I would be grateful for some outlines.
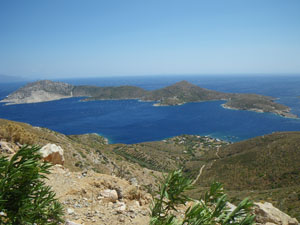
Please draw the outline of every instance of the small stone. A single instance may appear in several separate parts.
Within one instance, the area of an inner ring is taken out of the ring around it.
[[[140,207],[140,205],[139,201],[135,201],[136,206]]]
[[[136,178],[131,178],[130,181],[131,184],[135,186],[138,186],[138,182]]]
[[[148,214],[148,213],[145,209],[143,212],[142,210],[142,215],[145,216],[149,215]]]
[[[126,210],[126,204],[122,202],[118,203],[121,205],[117,208],[117,211],[122,212]]]
[[[85,172],[82,172],[82,176],[85,177],[86,177],[87,173],[87,171],[83,171]]]
[[[68,208],[67,211],[68,214],[70,215],[74,214],[74,209],[70,208]]]
[[[125,222],[125,218],[124,217],[120,217],[119,220],[119,222],[123,222],[121,223]]]
[[[81,208],[82,207],[81,204],[75,204],[74,206],[77,208]]]
[[[65,225],[82,225],[71,221],[66,221]]]

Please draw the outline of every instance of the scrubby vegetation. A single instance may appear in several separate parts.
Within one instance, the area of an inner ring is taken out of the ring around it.
[[[195,178],[203,164],[201,161],[205,152],[212,151],[217,148],[228,145],[229,143],[221,140],[217,140],[213,138],[194,135],[183,135],[160,141],[128,145],[121,145],[123,144],[114,145],[113,151],[131,162],[137,163],[144,167],[155,170],[165,172],[171,171],[177,168],[183,168],[184,174]]]
[[[25,130],[22,126],[18,125],[19,124],[8,123],[8,124],[1,127],[0,128],[0,139],[3,139],[12,142],[16,143],[17,142],[21,144],[32,144],[34,143],[36,138],[35,135]]]
[[[22,139],[27,141],[33,139],[35,144],[42,146],[48,143],[54,143],[64,148],[65,166],[72,171],[87,170],[101,171],[101,173],[114,174],[129,180],[134,177],[151,192],[155,189],[155,179],[150,174],[154,174],[159,177],[162,172],[168,172],[181,167],[184,174],[195,181],[195,189],[189,191],[187,195],[197,199],[208,190],[212,182],[218,181],[223,184],[231,201],[236,204],[247,196],[256,201],[264,200],[270,202],[281,210],[299,220],[300,202],[300,132],[281,132],[263,136],[237,143],[231,144],[218,140],[195,135],[183,135],[160,141],[128,145],[124,144],[107,144],[105,139],[96,134],[78,135],[67,136],[45,128],[33,127],[27,124],[0,119],[0,140],[23,143]],[[195,179],[200,173],[200,169],[205,166],[199,179]],[[152,170],[149,171],[142,169],[144,167]],[[20,133],[22,138],[17,138]]]
[[[47,187],[43,181],[46,177],[44,176],[49,173],[50,164],[41,161],[41,157],[38,153],[39,149],[38,147],[32,147],[24,146],[9,160],[4,157],[0,157],[0,210],[1,214],[0,219],[0,224],[14,225],[37,224],[53,225],[62,222],[61,216],[62,218],[63,210],[61,205],[55,198],[55,194],[48,185]]]
[[[186,224],[193,225],[210,225],[214,224],[227,225],[249,225],[254,224],[255,216],[249,212],[251,208],[252,204],[248,199],[244,199],[235,209],[229,210],[227,203],[228,203],[226,193],[225,195],[221,184],[217,183],[212,184],[209,191],[199,201],[195,201],[194,205],[188,208],[185,212],[183,218],[176,217],[177,206],[181,204],[186,204],[186,202],[192,200],[184,193],[188,190],[192,189],[192,180],[184,177],[181,170],[171,172],[162,182],[155,198],[151,210],[151,220],[150,224],[155,225],[182,225]]]
[[[224,184],[225,188],[230,191],[229,194],[233,199],[240,200],[244,197],[251,195],[252,199],[257,201],[262,200],[266,200],[272,203],[281,210],[300,220],[300,197],[300,163],[300,132],[281,132],[255,138],[230,145],[220,149],[219,153],[220,159],[215,158],[215,151],[209,152],[202,159],[207,161],[205,170],[204,170],[200,180],[196,184],[197,191],[194,190],[193,196],[197,196],[203,191],[204,187],[208,187],[210,183],[216,180]]]

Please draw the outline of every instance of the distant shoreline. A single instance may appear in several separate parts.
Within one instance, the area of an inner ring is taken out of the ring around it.
[[[281,113],[269,112],[264,112],[263,110],[257,109],[248,109],[244,111],[250,111],[258,113],[271,113],[284,118],[294,119],[298,119],[300,118],[296,115],[289,113],[283,113],[279,114]],[[225,109],[234,110],[242,110],[244,109],[240,109],[232,107],[226,105],[226,103],[220,105]]]
[[[181,81],[167,87],[149,91],[139,87],[126,85],[109,87],[87,86],[89,85],[75,86],[67,83],[50,81],[48,80],[36,81],[38,82],[29,83],[9,95],[1,101],[6,105],[19,104],[34,103],[50,101],[74,97],[86,97],[80,101],[109,100],[129,100],[133,99],[141,101],[154,102],[153,106],[178,106],[192,102],[199,102],[223,100],[227,102],[221,106],[227,109],[247,110],[260,113],[267,112],[273,113],[288,118],[296,118],[299,116],[290,113],[290,109],[288,106],[274,102],[274,98],[267,96],[255,94],[235,93],[228,93],[220,92],[203,88],[185,81]]]

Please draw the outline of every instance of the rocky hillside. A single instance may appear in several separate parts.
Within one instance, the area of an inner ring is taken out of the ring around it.
[[[218,154],[220,159],[213,163],[212,167],[206,169],[202,178],[202,183],[205,182],[209,183],[211,179],[208,178],[213,175],[214,179],[220,180],[223,183],[230,189],[243,189],[247,188],[256,189],[264,189],[279,188],[291,186],[300,185],[300,132],[282,132],[278,133],[275,133],[232,144],[221,149]]]
[[[143,143],[131,145],[111,145],[111,150],[117,154],[124,157],[128,161],[137,163],[143,167],[157,171],[166,172],[178,167],[182,168],[186,175],[191,177],[194,181],[196,188],[190,194],[197,199],[207,188],[214,181],[218,181],[224,184],[225,189],[229,191],[230,196],[234,202],[239,201],[248,196],[258,201],[265,200],[272,202],[275,206],[288,213],[300,219],[300,163],[300,132],[282,132],[255,138],[237,143],[231,144],[213,138],[194,135],[184,135],[156,142]]]
[[[194,195],[215,180],[220,181],[230,193],[231,197],[237,200],[249,195],[256,200],[266,200],[271,202],[285,212],[300,219],[300,136],[300,132],[281,132],[271,134],[232,144],[206,154],[201,161],[205,165],[200,178],[197,182],[197,190],[194,191]]]
[[[273,98],[261,95],[251,94],[246,94],[224,93],[206,89],[200,87],[184,81],[179,82],[164,88],[152,91],[147,91],[141,88],[133,86],[107,87],[85,86],[75,86],[64,83],[45,80],[32,83],[25,86],[6,97],[6,98],[1,101],[10,104],[31,103],[48,101],[71,97],[87,97],[83,101],[98,100],[121,99],[138,99],[146,101],[156,101],[155,106],[170,105],[178,105],[190,102],[195,102],[217,100],[224,100],[228,101],[222,106],[231,109],[249,110],[259,112],[271,112],[282,116],[295,118],[297,116],[290,113],[290,108],[284,105],[274,102]]]
[[[101,87],[81,86],[75,86],[73,90],[73,95],[78,97],[83,96],[90,96],[82,101],[86,101],[99,100],[120,99],[138,99],[145,95],[148,92],[143,89],[138,87],[132,86],[109,87]]]
[[[67,169],[60,166],[55,166],[48,178],[47,184],[51,186],[55,192],[60,202],[64,205],[65,211],[65,219],[69,225],[78,225],[82,224],[89,225],[95,224],[114,225],[122,224],[129,225],[148,225],[150,220],[150,207],[152,200],[152,196],[144,191],[136,184],[131,184],[124,180],[119,178],[97,173],[90,171],[81,173],[79,172],[71,172]],[[298,225],[298,221],[277,209],[271,203],[265,202],[254,202],[253,212],[256,216],[256,225],[284,224],[289,225]],[[177,211],[175,215],[182,218],[188,207],[194,205],[193,201],[176,206]],[[230,211],[236,207],[230,203]]]
[[[12,93],[3,100],[2,101],[2,102],[6,102],[9,104],[32,103],[38,102],[42,102],[56,100],[64,98],[72,97],[72,93],[73,85],[68,84],[61,82],[55,82],[47,80],[44,80],[35,82],[28,84],[16,91]]]
[[[51,186],[64,206],[66,214],[66,219],[81,224],[149,224],[149,205],[151,201],[150,195],[157,186],[157,178],[164,172],[180,167],[193,179],[196,189],[189,194],[198,200],[213,180],[222,181],[233,203],[247,196],[257,201],[267,201],[271,202],[280,209],[299,219],[300,203],[299,195],[300,191],[299,178],[299,140],[300,132],[278,133],[234,144],[230,144],[217,139],[192,135],[184,135],[157,142],[128,145],[117,144],[113,145],[107,144],[106,139],[95,134],[77,135],[67,136],[44,128],[34,127],[27,124],[0,119],[0,155],[12,156],[23,143],[42,145],[44,150],[52,153],[44,158],[53,162],[63,164],[63,166],[55,166],[47,182]],[[256,211],[258,224],[266,224],[270,221],[274,224],[299,224],[295,221],[268,203],[261,202],[256,204]],[[178,213],[183,214],[186,207],[179,206]],[[58,160],[58,153],[61,154],[62,150],[64,155],[63,160]]]
[[[174,105],[183,104],[187,102],[209,101],[210,100],[226,100],[230,98],[232,94],[224,93],[206,89],[200,87],[192,84],[186,81],[181,81],[170,86],[147,93],[149,94],[141,99],[145,100],[158,101],[160,105]]]
[[[119,225],[117,224],[136,225],[145,225],[149,224],[149,206],[151,202],[151,195],[142,190],[137,184],[133,184],[123,179],[113,176],[97,173],[93,171],[77,172],[72,172],[61,166],[55,166],[48,177],[47,184],[51,186],[55,192],[58,199],[64,206],[65,210],[65,219],[75,223],[89,225],[96,224]]]
[[[63,165],[71,171],[94,171],[106,174],[118,176],[128,180],[134,179],[137,183],[142,184],[146,187],[152,187],[157,182],[153,175],[159,177],[161,173],[141,167],[140,165],[128,161],[121,156],[111,151],[106,139],[96,134],[76,135],[67,136],[57,132],[44,128],[38,127],[34,127],[28,124],[16,122],[0,119],[0,154],[10,154],[18,149],[23,144],[27,144],[43,146],[50,143],[61,147],[64,151],[65,163]]]

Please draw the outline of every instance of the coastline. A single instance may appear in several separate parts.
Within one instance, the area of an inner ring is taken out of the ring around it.
[[[293,119],[298,119],[300,118],[296,115],[289,112],[285,112],[276,110],[277,111],[271,112],[266,112],[260,109],[250,108],[251,109],[246,109],[247,112],[248,111],[252,111],[258,113],[271,113],[284,118]],[[228,106],[225,102],[224,104],[221,104],[221,105],[224,109],[235,110],[245,110],[245,109],[241,109]]]
[[[19,99],[7,100],[4,99],[0,100],[0,103],[4,103],[5,106],[12,105],[27,104],[40,103],[54,101],[69,98],[75,97],[73,96],[56,96],[58,97],[53,97],[45,99],[39,99],[33,98],[26,100],[23,99],[20,103]]]

